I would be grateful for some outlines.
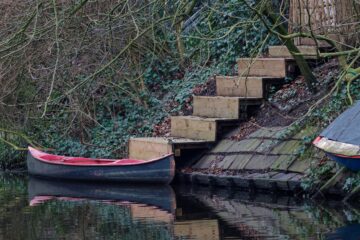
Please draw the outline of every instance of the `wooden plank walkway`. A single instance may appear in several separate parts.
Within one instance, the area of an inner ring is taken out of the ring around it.
[[[303,174],[310,166],[312,159],[302,159],[299,157],[301,152],[304,147],[302,137],[309,135],[310,131],[315,133],[316,129],[305,129],[296,135],[296,138],[284,139],[279,137],[285,133],[286,129],[279,130],[278,127],[258,130],[243,140],[239,141],[234,141],[229,139],[225,139],[218,142],[213,149],[206,154],[197,162],[193,166],[194,169],[207,169],[211,166],[212,168],[225,171],[228,170],[240,170],[257,171],[261,172],[265,170],[268,171],[285,171]]]

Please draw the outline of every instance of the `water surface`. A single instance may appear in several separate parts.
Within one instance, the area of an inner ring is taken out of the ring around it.
[[[203,239],[207,240],[228,239],[344,239],[360,239],[360,206],[345,204],[334,201],[327,201],[320,204],[291,197],[230,191],[225,189],[190,188],[186,186],[178,186],[173,188],[168,186],[103,184],[53,181],[22,176],[0,175],[0,239],[127,239],[131,240],[148,239]]]

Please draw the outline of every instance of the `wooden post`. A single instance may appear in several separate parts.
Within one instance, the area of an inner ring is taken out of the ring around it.
[[[346,44],[353,45],[360,40],[360,33],[356,29],[356,24],[359,20],[360,3],[355,2],[352,0],[340,0],[342,1],[334,0],[290,0],[289,21],[289,33],[300,32],[310,32],[310,29],[315,34],[319,34],[326,35],[331,38]],[[316,43],[313,39],[305,38],[296,38],[293,42],[297,45],[316,45]],[[327,45],[325,42],[320,42],[319,45],[323,47]]]
[[[323,195],[326,191],[337,183],[339,179],[341,179],[346,172],[348,170],[344,167],[342,167],[339,171],[324,184],[312,197],[312,199],[315,199]]]

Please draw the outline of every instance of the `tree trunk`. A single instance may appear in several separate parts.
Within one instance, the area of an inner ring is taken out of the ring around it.
[[[305,59],[302,55],[296,55],[300,53],[300,51],[299,50],[292,40],[293,39],[284,39],[280,38],[284,43],[287,48],[292,55],[296,62],[299,68],[302,75],[303,75],[306,82],[307,86],[311,92],[315,94],[317,90],[316,87],[317,81],[309,65]],[[268,20],[277,32],[284,36],[288,35],[288,32],[286,28],[283,23],[279,23],[279,15],[275,14],[270,4],[266,4],[266,6],[263,10],[263,12],[267,18]]]
[[[176,39],[178,51],[180,59],[180,63],[181,67],[183,67],[184,61],[184,55],[185,49],[183,41],[181,37],[183,22],[184,21],[182,21],[175,25],[176,31]]]

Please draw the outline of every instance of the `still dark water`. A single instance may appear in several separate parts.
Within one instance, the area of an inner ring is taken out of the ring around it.
[[[321,204],[289,197],[257,194],[253,195],[241,192],[232,192],[225,190],[209,190],[205,188],[191,188],[184,186],[172,187],[160,186],[132,186],[77,183],[52,181],[11,175],[0,175],[0,240],[6,240],[19,239],[24,240],[31,239],[107,239],[135,240],[146,239],[202,239],[206,240],[227,239],[328,239],[335,240],[342,239],[351,240],[360,240],[360,205],[347,205],[332,201]]]

